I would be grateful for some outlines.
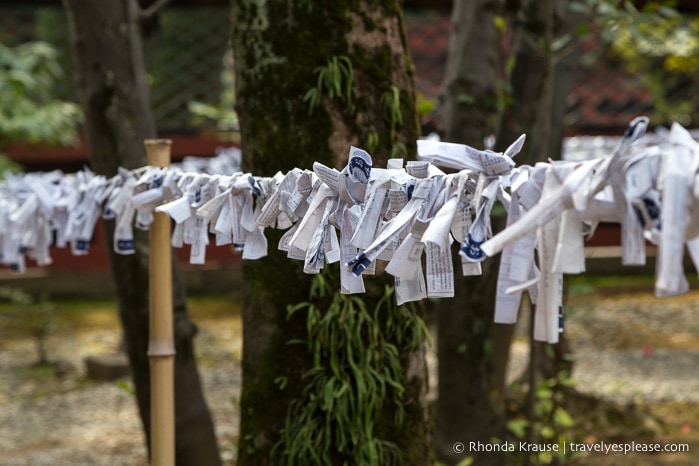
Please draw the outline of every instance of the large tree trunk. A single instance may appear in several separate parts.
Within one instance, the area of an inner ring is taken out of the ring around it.
[[[438,400],[435,421],[435,452],[439,460],[452,465],[463,459],[464,453],[453,451],[454,442],[461,440],[488,442],[493,438],[502,438],[504,423],[502,399],[506,358],[501,357],[509,351],[509,328],[493,324],[493,314],[498,261],[490,259],[482,264],[483,275],[474,277],[455,276],[455,295],[453,299],[440,300],[437,305],[438,323],[437,345],[439,364]],[[502,14],[503,2],[486,0],[471,1],[456,0],[453,7],[449,55],[442,99],[445,140],[482,148],[486,137],[493,133],[498,114],[497,93],[495,86],[499,36],[495,24],[496,15]],[[502,455],[471,453],[479,464],[500,464],[503,459]],[[460,258],[455,247],[453,253],[455,270],[461,270]],[[505,329],[504,342],[501,335]]]
[[[564,115],[566,108],[566,99],[572,83],[573,73],[579,59],[577,33],[577,27],[584,18],[566,11],[568,2],[541,1],[527,0],[522,7],[522,19],[518,26],[516,60],[511,79],[513,92],[511,105],[506,109],[501,120],[496,144],[503,148],[515,137],[522,133],[528,133],[527,143],[516,159],[519,165],[524,164],[533,165],[550,157],[559,158],[564,131]],[[537,376],[544,378],[555,377],[562,367],[570,369],[570,364],[564,362],[571,352],[566,337],[561,335],[560,342],[554,346],[555,358],[545,357],[547,343],[534,343],[533,358]],[[567,34],[571,41],[557,54],[551,47],[556,36]]]
[[[86,117],[86,130],[92,166],[97,173],[112,177],[120,166],[132,169],[146,165],[144,140],[157,136],[151,112],[138,21],[139,10],[134,0],[109,1],[91,0],[64,0],[68,15],[77,81]],[[188,316],[183,288],[175,269],[174,278],[174,324],[176,351],[175,370],[176,440],[177,465],[219,465],[220,457],[210,414],[204,399],[194,356],[193,341],[197,329]],[[148,252],[147,233],[135,231],[136,254],[119,256],[110,249],[112,274],[116,284],[119,314],[123,328],[125,345],[129,357],[139,410],[148,445],[150,437],[150,375],[147,355],[149,330],[148,305]],[[114,221],[105,221],[108,245],[113,244]]]
[[[547,155],[555,160],[561,159],[563,142],[565,135],[565,114],[568,107],[568,98],[575,76],[575,71],[580,64],[580,40],[578,36],[578,29],[581,24],[590,19],[583,14],[571,11],[567,7],[569,2],[561,2],[554,11],[553,29],[556,34],[569,37],[569,42],[552,56],[551,98],[550,123],[550,137],[548,144]],[[559,339],[559,343],[554,346],[554,358],[540,358],[545,365],[538,370],[543,380],[560,376],[561,371],[568,375],[572,373],[573,364],[571,356],[572,350],[566,334],[562,333]],[[564,279],[564,291],[563,308],[566,309],[568,281]]]
[[[493,316],[495,290],[499,260],[489,259],[482,264],[483,275],[474,277],[456,277],[454,298],[440,301],[437,306],[438,318],[438,332],[437,345],[439,364],[439,374],[438,399],[435,420],[435,450],[438,460],[448,464],[455,464],[464,459],[464,453],[454,450],[453,446],[456,441],[489,443],[493,438],[503,438],[504,422],[504,409],[502,392],[493,383],[497,372],[503,369],[497,363],[493,350],[502,343],[497,336]],[[493,465],[504,464],[505,456],[478,452],[468,452],[476,459],[476,464]],[[458,251],[453,249],[455,271],[461,267]]]
[[[402,156],[415,153],[418,130],[412,67],[407,51],[399,1],[394,0],[314,2],[278,0],[259,1],[237,0],[233,4],[233,38],[237,88],[236,105],[241,124],[242,147],[246,168],[256,175],[269,175],[294,168],[311,169],[315,161],[340,168],[346,164],[350,144],[370,150],[376,167],[383,167],[390,154]],[[243,378],[239,457],[239,465],[264,465],[272,463],[271,450],[280,441],[290,403],[302,398],[307,380],[301,376],[313,363],[304,345],[288,345],[291,339],[307,340],[305,318],[298,313],[287,321],[287,306],[308,300],[310,278],[302,273],[302,263],[287,258],[275,249],[280,234],[268,232],[270,255],[262,260],[243,264],[248,289],[243,309],[244,335]],[[406,387],[402,403],[406,410],[405,422],[393,428],[395,406],[388,407],[377,422],[376,432],[399,446],[406,464],[431,464],[425,395],[426,389],[426,368],[422,350],[407,354],[400,347]],[[318,107],[311,109],[303,96],[317,85],[317,68],[326,66],[333,57],[352,66],[351,104],[346,92],[347,76],[341,79],[343,97],[330,97],[324,87]],[[400,96],[400,105],[391,113],[389,104],[396,93]],[[343,456],[335,452],[332,461],[341,463]],[[276,451],[282,457],[288,452]],[[396,110],[403,116],[398,121]]]
[[[564,129],[562,122],[566,108],[565,101],[572,79],[572,72],[578,54],[562,57],[557,67],[553,48],[554,38],[562,32],[570,34],[572,43],[568,47],[576,47],[575,28],[577,18],[565,13],[569,2],[549,0],[525,0],[522,4],[516,31],[516,47],[515,63],[510,80],[512,87],[512,104],[503,112],[495,144],[503,150],[512,139],[523,133],[528,134],[527,143],[517,158],[518,165],[533,165],[552,156],[557,157],[560,153]],[[573,368],[569,361],[570,351],[568,340],[561,334],[558,344],[553,345],[553,357],[548,356],[547,343],[534,341],[533,335],[535,306],[531,304],[529,317],[530,345],[530,358],[528,370],[522,377],[529,387],[525,408],[527,418],[530,423],[526,436],[528,442],[538,442],[537,434],[532,426],[536,420],[535,403],[535,388],[539,381],[558,377],[561,371],[569,371]],[[526,454],[525,464],[531,464],[533,456]]]
[[[501,434],[505,375],[514,326],[492,324],[495,293],[494,287],[480,284],[472,279],[460,279],[457,289],[464,290],[462,300],[442,301],[439,305],[439,401],[436,419],[436,450],[439,458],[445,461],[456,461],[460,458],[451,451],[451,443],[458,434],[472,439],[487,438]],[[496,141],[498,148],[503,149],[522,133],[528,133],[527,143],[516,160],[519,165],[545,160],[549,153],[558,154],[563,133],[562,120],[571,74],[577,55],[572,52],[559,62],[554,80],[551,44],[554,30],[560,29],[565,3],[533,0],[524,0],[516,25],[515,64],[510,80],[512,90],[511,103],[501,116]],[[445,84],[443,108],[445,136],[449,142],[460,142],[479,147],[492,130],[497,110],[497,96],[492,84],[498,46],[494,15],[502,9],[502,2],[474,1],[458,1],[454,3],[453,29]],[[483,264],[483,275],[476,278],[488,284],[496,283],[497,265],[491,261]],[[498,463],[502,458],[491,455],[477,461]],[[564,338],[556,348],[561,354],[567,351]],[[574,25],[564,30],[575,39]],[[542,353],[543,345],[536,344],[535,354]],[[462,387],[460,394],[455,396],[455,387]],[[487,353],[481,346],[486,345],[493,350]],[[552,369],[541,372],[551,375]],[[551,369],[561,365],[550,364]]]

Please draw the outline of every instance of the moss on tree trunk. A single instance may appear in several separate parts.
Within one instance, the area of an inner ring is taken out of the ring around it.
[[[233,40],[236,74],[236,105],[241,124],[242,147],[246,169],[257,175],[269,175],[294,168],[311,169],[315,161],[340,168],[346,164],[350,145],[369,148],[376,167],[382,167],[392,153],[410,157],[414,155],[418,133],[412,65],[408,55],[399,1],[342,0],[330,2],[272,0],[236,0],[233,4]],[[280,234],[268,232],[270,254],[265,259],[244,264],[247,291],[243,311],[244,334],[243,379],[239,457],[239,465],[269,465],[271,449],[279,440],[290,401],[301,397],[304,384],[302,374],[312,365],[305,347],[286,343],[293,339],[306,339],[305,317],[298,315],[287,321],[287,305],[308,300],[310,278],[302,273],[302,262],[288,259],[275,249]],[[431,456],[424,398],[426,383],[424,359],[418,356],[417,368],[405,396],[405,403],[420,408],[408,410],[404,428],[392,432],[400,445],[413,445],[405,464],[429,464]],[[331,97],[326,88],[317,85],[319,70],[334,60],[351,65],[351,79],[344,75],[340,86],[351,91]],[[319,102],[313,106],[304,98],[312,88],[318,89]]]

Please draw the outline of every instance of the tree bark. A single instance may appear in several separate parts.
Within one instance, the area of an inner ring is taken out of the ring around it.
[[[86,130],[92,167],[99,175],[114,176],[120,166],[132,169],[146,165],[144,140],[157,136],[151,112],[141,38],[137,21],[139,10],[134,0],[125,0],[105,2],[97,0],[63,0],[68,15],[77,83],[86,117]],[[212,420],[203,395],[194,355],[193,340],[196,330],[187,312],[184,290],[176,268],[173,272],[174,288],[174,325],[176,353],[175,366],[176,465],[220,465],[220,458]],[[148,310],[148,241],[146,232],[135,231],[135,255],[117,255],[110,247],[110,263],[117,291],[118,307],[140,415],[147,443],[150,448],[150,375],[147,355],[149,327]],[[108,245],[113,244],[114,221],[104,221]]]
[[[550,114],[551,124],[551,137],[548,147],[548,154],[555,160],[560,159],[562,154],[562,145],[565,134],[566,124],[565,115],[568,108],[568,96],[571,90],[576,71],[580,65],[581,51],[578,27],[590,18],[578,12],[569,11],[568,2],[564,2],[559,13],[561,20],[559,35],[569,36],[569,42],[560,50],[555,52],[553,59],[553,71],[552,106]]]
[[[394,0],[368,1],[347,0],[330,2],[236,0],[233,4],[233,39],[236,75],[236,109],[240,117],[242,148],[246,169],[258,175],[268,176],[294,168],[311,169],[314,161],[340,168],[346,165],[350,144],[369,149],[376,167],[384,167],[388,156],[415,154],[418,129],[412,66],[407,50],[399,1]],[[274,248],[280,236],[278,232],[267,232],[271,251],[264,260],[244,263],[247,287],[243,313],[244,331],[243,382],[239,454],[239,466],[272,464],[271,451],[279,441],[289,404],[303,395],[304,381],[302,374],[313,364],[304,345],[288,345],[289,340],[307,338],[305,319],[299,314],[287,321],[287,305],[308,301],[310,278],[302,273],[302,263],[288,259]],[[425,401],[426,373],[424,353],[402,354],[406,386],[403,402],[407,413],[403,424],[392,429],[394,408],[387,409],[379,423],[387,439],[395,442],[403,452],[406,464],[431,464],[430,440]],[[304,97],[309,90],[317,87],[317,70],[334,57],[352,64],[351,99],[331,97],[324,91],[317,107],[311,109]],[[390,111],[389,96],[400,95],[401,122]],[[287,380],[283,389],[277,384],[278,380]]]
[[[526,133],[528,137],[525,145],[517,158],[518,165],[534,165],[537,161],[546,160],[548,154],[544,153],[549,147],[551,99],[552,85],[552,66],[551,43],[547,41],[547,2],[538,0],[524,0],[517,17],[515,45],[515,62],[510,79],[512,89],[511,104],[506,108],[501,117],[496,139],[496,147],[502,151],[521,134]],[[560,31],[561,17],[564,2],[557,2],[551,13],[555,16],[551,19],[554,34]]]
[[[500,0],[454,0],[452,15],[452,27],[442,97],[442,110],[444,137],[446,141],[463,143],[479,148],[483,146],[485,138],[494,132],[498,114],[497,75],[496,67],[499,56],[498,34],[495,23],[496,16],[502,13],[504,2]]]
[[[464,454],[453,450],[454,443],[460,441],[466,444],[477,441],[488,443],[494,438],[503,438],[504,422],[504,407],[501,401],[502,393],[497,393],[493,381],[496,372],[503,369],[496,365],[493,351],[500,342],[494,337],[495,327],[493,316],[495,289],[499,259],[490,259],[482,263],[483,275],[475,277],[457,277],[455,284],[455,294],[452,299],[442,300],[437,304],[438,330],[437,346],[439,365],[439,380],[437,410],[435,416],[435,450],[438,461],[448,464],[456,464],[464,459]],[[505,456],[490,453],[470,452],[477,464],[492,465],[504,464]],[[454,247],[455,271],[461,267],[458,251]]]
[[[513,91],[512,104],[503,114],[497,139],[499,145],[504,147],[523,131],[528,134],[527,142],[521,154],[516,157],[518,164],[533,165],[550,157],[559,159],[564,131],[564,117],[567,96],[573,79],[573,73],[579,61],[577,27],[585,18],[567,11],[567,2],[546,1],[527,1],[522,7],[522,19],[518,31],[516,61],[511,79]],[[534,364],[537,376],[547,378],[556,376],[561,368],[570,368],[570,364],[566,363],[570,350],[567,339],[561,334],[560,342],[554,346],[555,358],[545,357],[547,343],[534,343]],[[553,41],[560,35],[569,35],[569,43],[559,52],[552,50]]]
[[[569,2],[563,2],[555,6],[552,26],[556,34],[568,36],[570,41],[560,50],[554,52],[551,58],[552,64],[551,90],[550,122],[550,135],[547,153],[553,160],[560,160],[562,155],[562,146],[565,135],[565,114],[567,107],[567,98],[573,83],[576,70],[580,63],[580,41],[578,37],[578,26],[588,19],[583,14],[571,11],[567,7]],[[554,358],[545,357],[545,349],[538,349],[544,355],[538,358],[540,366],[537,372],[544,380],[560,376],[561,371],[568,375],[572,373],[573,363],[571,358],[572,349],[564,331],[559,337],[559,343],[554,346]],[[566,309],[568,281],[564,279],[564,289],[563,308]]]
[[[437,302],[438,330],[437,345],[439,364],[438,400],[435,418],[435,451],[437,459],[448,464],[455,464],[464,459],[463,453],[455,452],[453,446],[456,441],[475,441],[488,442],[493,438],[502,438],[504,423],[503,409],[504,377],[507,358],[502,356],[509,351],[509,327],[493,324],[493,314],[498,265],[498,260],[489,259],[482,264],[483,275],[475,277],[465,277],[455,273],[455,297]],[[498,34],[495,23],[496,15],[501,14],[505,2],[484,0],[473,1],[456,0],[453,7],[452,26],[446,75],[442,98],[445,140],[482,148],[486,137],[493,133],[498,114],[498,98],[495,83],[498,58]],[[503,459],[502,455],[472,453],[478,464],[501,464]],[[461,270],[460,258],[456,246],[453,252],[454,270]],[[504,342],[501,335],[504,329]]]
[[[566,106],[565,100],[570,88],[573,68],[577,61],[577,54],[573,53],[562,57],[557,64],[553,47],[555,38],[562,33],[570,35],[571,43],[569,47],[575,47],[577,18],[565,13],[568,2],[555,2],[551,0],[526,0],[521,7],[516,33],[516,48],[515,63],[510,80],[512,88],[512,104],[503,112],[496,140],[498,148],[503,149],[522,133],[526,133],[528,137],[524,148],[517,158],[517,164],[534,165],[540,161],[559,156],[564,130],[563,119]],[[530,305],[530,358],[528,370],[521,378],[530,386],[525,404],[525,413],[530,424],[526,434],[527,442],[538,441],[533,425],[536,420],[535,409],[535,388],[539,380],[558,377],[560,370],[571,370],[569,361],[570,349],[567,339],[562,334],[559,343],[553,346],[554,358],[547,356],[547,343],[537,342],[533,339],[533,315],[536,311],[536,306]],[[532,455],[526,454],[524,464],[532,464]]]

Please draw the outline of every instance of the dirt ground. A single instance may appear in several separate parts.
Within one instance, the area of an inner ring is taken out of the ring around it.
[[[20,331],[5,326],[0,334],[0,466],[81,465],[147,465],[145,443],[130,380],[124,378],[111,382],[99,382],[87,379],[84,357],[119,352],[120,333],[113,302],[79,303],[74,309],[70,303],[58,303],[59,316],[47,341],[50,361],[59,362],[50,366],[35,366],[37,356],[33,340]],[[207,402],[212,412],[224,462],[229,466],[235,462],[238,426],[238,401],[241,383],[242,330],[238,305],[225,298],[190,300],[190,309],[200,329],[196,344],[200,372]]]
[[[614,411],[600,408],[597,416],[576,417],[584,442],[688,444],[690,451],[682,453],[638,453],[631,455],[594,453],[575,459],[570,455],[567,459],[577,465],[699,465],[699,297],[699,291],[668,300],[655,300],[649,292],[613,293],[583,286],[570,296],[566,331],[576,353],[574,376],[576,390],[601,401],[601,406],[621,408],[621,420],[614,419]],[[84,358],[89,355],[117,352],[120,336],[112,303],[58,304],[56,321],[46,343],[52,366],[35,366],[36,352],[32,338],[15,327],[2,325],[0,332],[0,466],[76,465],[146,465],[144,441],[129,381],[125,378],[112,382],[94,382],[85,377]],[[235,465],[241,376],[240,371],[242,329],[237,305],[225,298],[191,300],[190,309],[201,331],[197,339],[197,351],[206,397],[212,412],[225,464]],[[527,345],[519,339],[513,346],[511,373],[516,374],[526,363]],[[432,354],[428,361],[431,373],[436,373],[436,360]],[[638,421],[638,425],[628,425],[629,418]]]
[[[588,443],[601,442],[627,444],[657,444],[664,449],[684,449],[684,452],[613,454],[591,453],[573,463],[581,465],[627,465],[642,466],[699,464],[699,335],[699,292],[695,290],[685,295],[672,298],[656,299],[652,292],[652,282],[636,288],[625,288],[623,279],[613,279],[572,286],[567,315],[566,335],[569,339],[575,355],[573,378],[576,390],[593,396],[600,402],[596,406],[605,416],[590,412],[581,414],[583,439]],[[603,412],[599,406],[611,408]]]

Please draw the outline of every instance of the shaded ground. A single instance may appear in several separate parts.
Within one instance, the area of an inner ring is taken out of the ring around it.
[[[691,449],[688,453],[609,455],[594,453],[575,461],[580,465],[699,465],[699,291],[674,299],[656,300],[649,292],[609,293],[599,286],[575,285],[569,304],[569,317],[566,330],[576,353],[575,380],[578,391],[603,400],[587,410],[589,416],[577,415],[578,431],[585,442],[657,442],[664,444],[687,443]],[[143,438],[130,383],[125,379],[107,383],[98,383],[84,379],[84,356],[117,351],[119,344],[118,324],[111,303],[89,303],[66,310],[59,305],[57,325],[47,343],[50,360],[61,361],[57,368],[32,366],[37,356],[32,340],[6,325],[0,330],[0,465],[146,465]],[[225,298],[192,300],[190,307],[200,330],[196,345],[207,399],[212,411],[226,464],[234,464],[238,424],[238,399],[240,391],[241,326],[237,307]],[[519,340],[513,347],[512,373],[516,374],[526,363],[526,344]],[[432,373],[436,363],[432,356],[430,362]],[[627,425],[630,419],[638,421],[638,425]],[[581,411],[588,409],[581,400]]]
[[[591,412],[582,433],[587,442],[604,441],[622,443],[658,443],[663,448],[690,450],[682,453],[591,454],[575,463],[582,465],[699,465],[699,292],[695,290],[684,296],[661,300],[653,297],[652,285],[643,287],[643,291],[616,293],[616,286],[622,286],[622,282],[571,288],[566,330],[576,357],[573,377],[576,389],[602,400],[602,406],[614,406],[602,416]]]
[[[33,365],[37,357],[33,342],[26,337],[7,339],[10,333],[6,327],[0,344],[0,466],[77,465],[147,465],[143,436],[131,384],[126,378],[112,382],[96,382],[85,379],[83,357],[90,355],[115,352],[119,348],[120,336],[116,314],[111,303],[95,303],[92,308],[85,306],[63,311],[59,304],[57,328],[47,342],[51,361],[60,361],[59,370],[68,372],[57,378],[54,367],[38,367]],[[223,298],[189,301],[192,313],[200,329],[196,345],[205,394],[213,415],[219,441],[226,464],[233,464],[238,427],[238,398],[240,391],[240,363],[242,351],[242,331],[238,306]]]

